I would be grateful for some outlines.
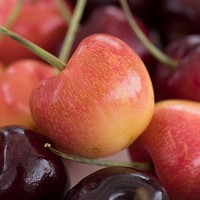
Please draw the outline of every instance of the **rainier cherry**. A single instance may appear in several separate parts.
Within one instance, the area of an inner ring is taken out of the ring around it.
[[[200,164],[199,160],[200,150],[199,146],[200,142],[200,104],[196,102],[181,100],[167,100],[156,103],[154,115],[149,125],[136,142],[141,145],[134,148],[135,144],[134,142],[129,149],[132,158],[135,162],[137,159],[136,154],[140,153],[140,149],[142,149],[143,155],[143,161],[150,161],[149,157],[151,157],[157,176],[164,186],[168,191],[173,199],[178,200],[198,200],[200,196],[199,186],[200,184]]]
[[[38,84],[38,82],[55,74],[55,69],[52,67],[42,62],[34,60],[29,59],[25,59],[14,62],[6,67],[0,74],[0,126],[11,125],[15,124],[16,125],[22,125],[28,127],[33,127],[35,126],[30,113],[29,103],[29,99],[33,88]]]
[[[40,131],[54,142],[59,149],[67,153],[76,154],[83,156],[96,158],[110,155],[119,151],[125,148],[137,138],[150,122],[154,108],[154,98],[152,86],[150,78],[146,68],[139,57],[129,46],[119,39],[113,36],[101,34],[94,34],[84,39],[78,47],[67,64],[66,68],[59,74],[42,82],[33,92],[30,101],[30,106],[32,115],[35,122]]]
[[[155,60],[144,45],[141,42],[133,32],[122,9],[116,6],[103,6],[99,8],[97,8],[88,16],[87,20],[83,23],[78,32],[74,43],[74,47],[75,49],[82,39],[94,33],[104,33],[108,34],[113,35],[119,38],[129,45],[139,56],[142,60],[149,71],[151,71],[155,64]],[[138,18],[139,17],[134,16],[135,19],[138,25],[145,35],[151,40],[153,40],[153,36],[148,28],[144,23],[143,21]],[[99,16],[104,16],[100,19]]]

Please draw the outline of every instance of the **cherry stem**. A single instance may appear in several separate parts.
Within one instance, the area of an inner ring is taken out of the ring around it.
[[[61,14],[67,25],[69,24],[71,19],[72,13],[70,9],[67,4],[67,3],[64,2],[64,0],[55,0],[55,2]]]
[[[130,26],[138,38],[148,50],[156,59],[165,64],[173,68],[176,68],[179,62],[178,61],[174,59],[169,57],[165,54],[150,41],[142,31],[138,25],[132,14],[128,4],[127,1],[128,0],[119,0],[120,3],[122,8],[123,9]]]
[[[51,144],[47,143],[44,146],[44,147],[49,149],[50,151],[56,155],[61,157],[65,159],[77,162],[87,164],[99,166],[115,166],[130,167],[138,170],[145,171],[153,171],[153,168],[151,164],[150,163],[140,162],[128,162],[116,161],[92,159],[83,157],[80,156],[67,154],[60,151],[52,147]]]
[[[17,19],[20,13],[24,3],[24,0],[18,0],[16,4],[10,14],[6,20],[4,24],[4,26],[10,29],[13,25],[14,23]],[[1,40],[3,38],[1,37],[0,37]]]
[[[72,46],[76,35],[76,33],[79,27],[80,23],[80,21],[84,12],[84,10],[87,0],[78,0],[75,6],[74,11],[69,24],[68,30],[65,37],[61,50],[59,56],[58,56],[60,60],[66,63],[69,57]]]
[[[0,26],[0,34],[5,35],[9,37],[18,42],[38,56],[43,59],[47,62],[53,66],[57,67],[57,69],[62,70],[65,68],[66,64],[64,63],[56,57],[40,47],[29,41],[19,35],[8,29],[3,26]]]

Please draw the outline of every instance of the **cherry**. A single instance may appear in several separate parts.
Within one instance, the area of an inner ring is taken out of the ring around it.
[[[133,168],[114,166],[116,167],[107,167],[94,172],[83,179],[68,192],[63,200],[105,200],[109,199],[124,200],[134,200],[132,199],[142,200],[146,199],[151,200],[169,200],[170,198],[166,191],[155,177],[146,173],[132,169]]]
[[[158,24],[157,24],[161,37],[162,42],[166,45],[167,44],[172,41],[181,37],[184,36],[191,34],[199,34],[200,32],[200,28],[199,24],[200,18],[200,1],[198,0],[191,0],[193,1],[185,0],[163,0],[157,2],[157,7],[158,15],[157,20]]]
[[[61,200],[69,187],[69,181],[66,169],[61,159],[46,149],[44,145],[47,140],[36,132],[27,128],[19,126],[6,126],[1,128],[0,129],[0,148],[1,152],[0,159],[0,199],[3,200],[19,199],[22,200],[42,200],[46,199],[51,200]]]
[[[170,93],[170,98],[183,99],[193,100],[196,101],[200,101],[200,92],[199,94],[200,88],[200,71],[199,67],[200,59],[200,51],[192,54],[192,55],[185,58],[181,61],[179,66],[176,71],[170,75],[167,81],[167,85],[169,89]]]
[[[200,42],[200,35],[187,35],[171,42],[170,42],[165,51],[167,55],[176,59],[179,60],[179,64],[174,69],[167,66],[161,63],[158,64],[152,74],[152,80],[154,87],[156,101],[164,99],[177,98],[195,100],[199,101],[200,99],[199,94],[198,96],[200,77],[198,76],[199,72]]]
[[[12,24],[8,26],[6,23],[15,7],[18,1],[16,0],[1,0],[0,13],[0,24],[5,26],[22,36],[33,42],[41,47],[56,55],[60,47],[60,43],[62,43],[66,32],[68,28],[68,23],[64,19],[54,1],[50,0],[26,0],[22,6],[18,14]],[[0,37],[0,58],[3,63],[8,64],[13,62],[16,60],[26,58],[38,58],[36,55],[29,51],[18,43],[6,37]],[[66,8],[70,7],[70,3],[66,2]],[[71,10],[68,12],[72,12]]]
[[[133,14],[137,16],[146,22],[146,21],[148,22],[149,21],[149,17],[153,7],[154,3],[155,0],[129,0],[127,1]],[[102,6],[106,6],[111,5],[120,7],[119,2],[118,0],[88,0],[87,2],[86,9],[84,15],[84,19],[88,19],[87,18],[91,12],[95,11],[98,8]],[[72,0],[72,3],[74,4],[78,1],[76,0]]]
[[[116,36],[121,39],[126,43],[133,49],[135,50],[137,54],[138,54],[145,64],[148,70],[151,71],[152,66],[154,68],[155,60],[153,57],[149,52],[145,46],[144,46],[133,32],[130,26],[122,9],[116,6],[110,5],[106,5],[108,6],[104,6],[97,8],[91,12],[87,19],[82,25],[77,34],[74,44],[72,52],[76,49],[81,40],[87,36],[92,34],[95,33],[105,33],[110,34]],[[152,41],[156,40],[155,39],[145,23],[140,19],[136,16],[134,16],[135,20],[137,21],[138,25],[145,35]],[[104,16],[100,19],[99,16]]]

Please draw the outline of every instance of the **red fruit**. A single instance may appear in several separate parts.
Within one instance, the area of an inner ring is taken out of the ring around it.
[[[11,27],[11,30],[24,37],[34,43],[38,45],[48,51],[54,53],[62,41],[64,37],[67,30],[67,25],[63,17],[54,2],[49,0],[44,1],[40,0],[41,1],[29,1],[24,4],[21,10],[19,15],[14,23]],[[7,37],[3,37],[0,41],[0,59],[2,62],[7,64],[19,59],[28,58],[39,58],[20,44]],[[17,2],[17,0],[1,0],[0,9],[0,25],[4,25],[7,19],[8,18]]]
[[[199,66],[200,60],[200,51],[195,53],[194,53],[184,59],[182,59],[180,63],[178,68],[168,77],[167,82],[168,87],[170,92],[170,98],[181,99],[186,99],[190,100],[199,101],[200,103],[200,92],[199,94],[200,88],[200,70]]]
[[[200,101],[199,90],[200,77],[198,75],[200,71],[199,68],[200,44],[200,35],[188,35],[172,42],[167,46],[166,50],[166,54],[175,59],[179,60],[180,62],[175,69],[170,68],[170,67],[160,63],[156,67],[152,75],[152,79],[155,93],[156,101],[169,98],[187,99],[191,100]]]
[[[52,140],[58,148],[67,153],[76,154],[83,156],[96,158],[111,155],[127,147],[132,141],[136,139],[149,123],[154,109],[154,99],[152,86],[150,78],[146,68],[139,57],[129,46],[119,39],[113,36],[101,34],[94,34],[84,39],[80,44],[69,61],[65,69],[61,73],[54,77],[44,81],[34,90],[30,100],[30,106],[32,115],[37,125],[41,132]]]
[[[179,200],[195,200],[199,199],[200,195],[199,187],[200,183],[200,164],[199,160],[200,150],[199,146],[200,142],[200,104],[196,102],[181,100],[167,100],[156,103],[154,115],[149,125],[141,135],[139,139],[141,146],[148,154],[151,158],[158,178],[171,195],[172,199]],[[137,151],[129,151],[134,155]]]
[[[104,33],[108,34],[113,35],[119,38],[129,45],[140,57],[143,61],[149,70],[151,70],[151,68],[155,63],[155,59],[154,59],[146,48],[140,41],[134,33],[129,24],[127,20],[125,15],[121,9],[115,6],[102,6],[104,7],[97,8],[91,13],[87,19],[82,25],[77,35],[74,46],[74,50],[76,48],[82,39],[94,33]],[[144,23],[143,21],[138,18],[139,17],[134,16],[139,26],[146,36],[151,40],[153,40],[153,36],[148,28]],[[100,18],[99,17],[99,16],[104,16]]]
[[[140,138],[136,139],[138,140],[135,140],[133,144],[128,147],[128,152],[131,160],[135,162],[143,162],[152,163],[152,159],[151,157],[145,148],[142,146]]]
[[[34,123],[31,116],[29,106],[29,99],[32,91],[35,86],[42,80],[51,76],[55,75],[55,69],[46,64],[45,63],[33,60],[19,60],[7,66],[5,70],[0,74],[0,114],[0,126],[10,125],[14,124],[19,125],[23,125],[27,127],[33,127]]]
[[[5,67],[0,61],[0,76],[3,71]]]

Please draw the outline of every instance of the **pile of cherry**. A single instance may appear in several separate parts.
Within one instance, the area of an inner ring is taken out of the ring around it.
[[[200,1],[174,0],[127,0],[132,16],[148,40],[156,46],[159,53],[153,54],[138,37],[133,30],[122,5],[123,0],[88,0],[86,4],[67,62],[61,54],[68,30],[70,30],[73,17],[81,4],[79,0],[0,0],[0,140],[0,199],[41,200],[106,200],[110,199],[145,200],[200,200],[200,194],[200,102]],[[100,159],[119,152],[126,148],[132,162],[103,168],[86,177],[73,187],[70,186],[70,181],[67,170],[62,157],[71,157],[98,163]],[[22,45],[22,37],[32,43],[43,49],[38,50],[39,54]],[[166,56],[164,60],[159,59],[162,55]]]

